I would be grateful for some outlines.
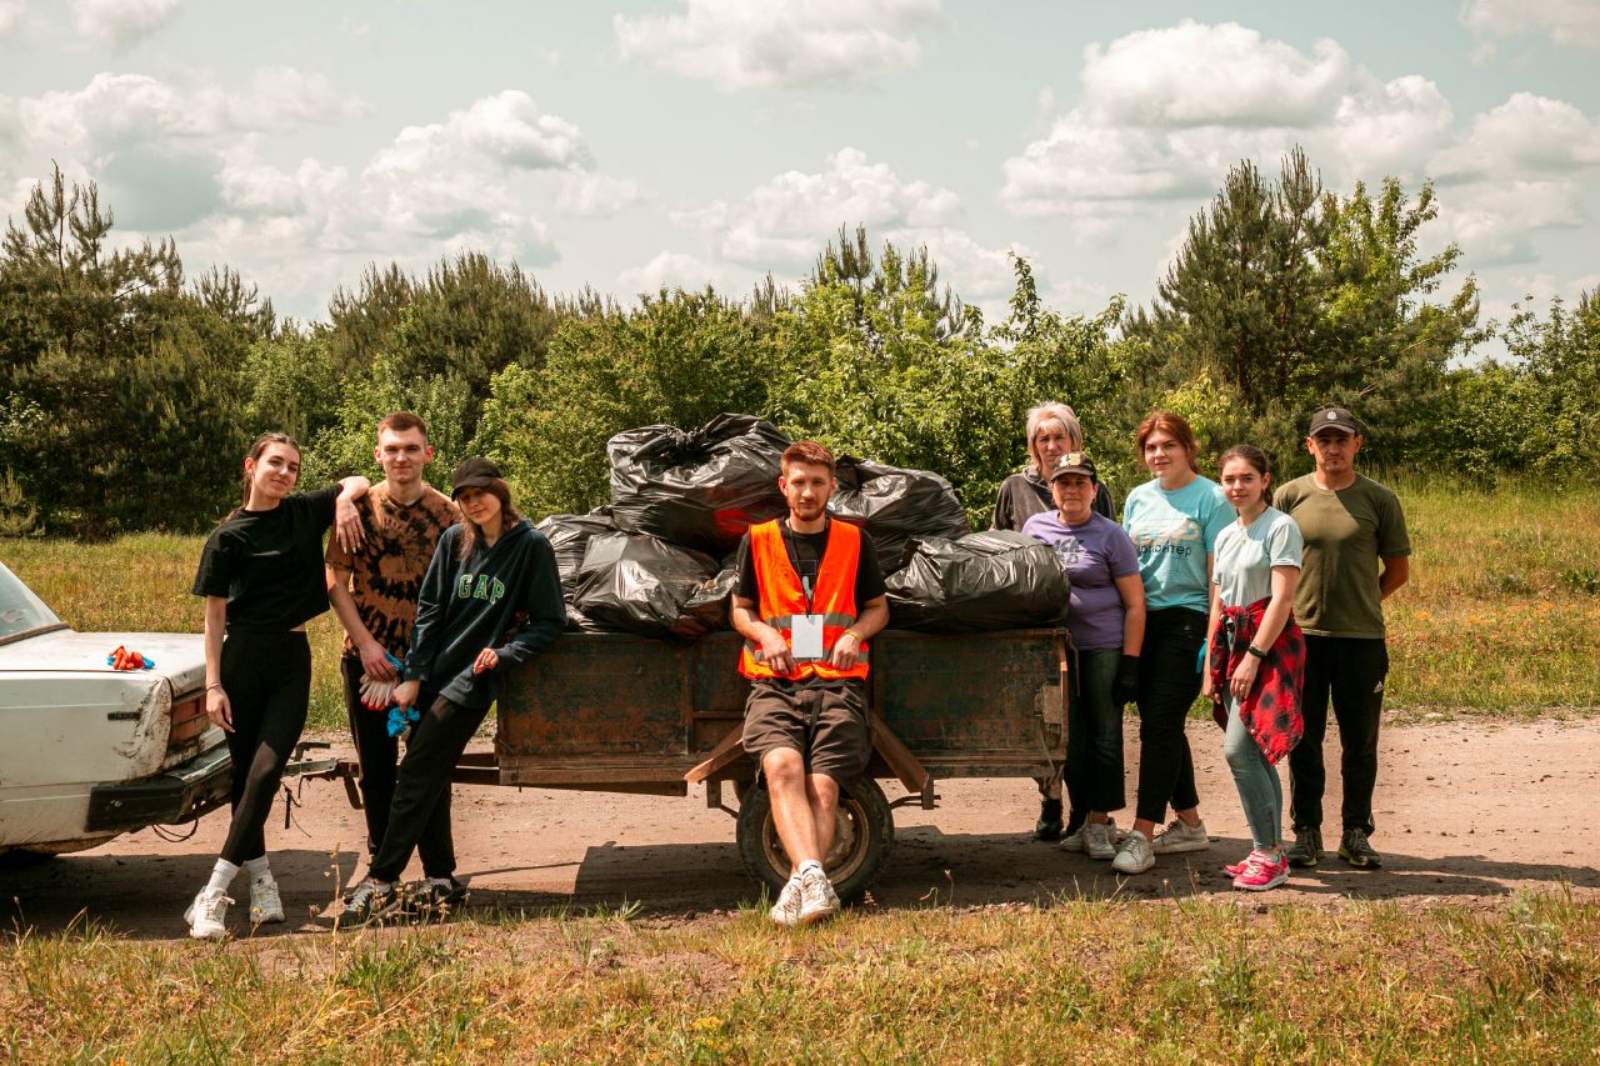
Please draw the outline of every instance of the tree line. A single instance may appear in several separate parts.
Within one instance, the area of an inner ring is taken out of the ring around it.
[[[285,429],[303,442],[306,484],[371,469],[372,426],[388,410],[410,408],[426,418],[439,455],[430,475],[441,483],[459,458],[481,452],[501,461],[531,514],[587,510],[609,498],[604,441],[618,430],[652,423],[696,426],[721,411],[753,412],[844,452],[944,473],[980,523],[1001,480],[1024,463],[1023,413],[1044,398],[1073,403],[1108,481],[1123,491],[1141,478],[1128,442],[1140,417],[1158,406],[1184,413],[1210,455],[1239,440],[1264,446],[1286,476],[1309,467],[1301,443],[1306,413],[1328,402],[1348,405],[1368,424],[1368,463],[1488,478],[1525,471],[1553,481],[1574,475],[1600,442],[1600,293],[1538,309],[1520,306],[1507,324],[1481,323],[1476,279],[1462,275],[1459,248],[1424,254],[1421,240],[1440,207],[1431,184],[1409,193],[1397,179],[1330,192],[1298,148],[1273,176],[1241,161],[1190,223],[1185,240],[1148,307],[1114,298],[1096,315],[1064,314],[1045,305],[1028,261],[1014,257],[1014,289],[1004,316],[992,323],[945,285],[926,250],[874,245],[865,229],[840,229],[795,290],[767,280],[745,295],[664,289],[627,306],[592,290],[554,296],[523,270],[472,252],[441,261],[421,276],[373,264],[354,287],[332,293],[326,321],[303,323],[277,316],[269,300],[225,265],[191,280],[171,239],[112,250],[113,215],[92,184],[69,184],[58,170],[37,186],[0,244],[0,536],[45,533],[96,538],[143,529],[203,530],[237,500],[240,455],[260,430]],[[1502,359],[1467,358],[1495,333],[1508,351]]]

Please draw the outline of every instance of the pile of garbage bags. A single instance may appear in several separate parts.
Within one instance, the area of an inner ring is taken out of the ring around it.
[[[738,579],[736,550],[748,527],[788,514],[778,483],[781,455],[791,441],[771,423],[749,415],[722,414],[696,430],[657,425],[620,432],[606,445],[611,467],[612,502],[585,515],[554,514],[537,525],[554,547],[571,628],[630,632],[658,638],[694,639],[729,626],[729,610]],[[874,545],[888,584],[892,627],[938,632],[969,632],[1055,622],[1067,603],[1066,578],[1052,551],[1030,538],[1007,532],[971,533],[962,505],[949,481],[937,474],[843,456],[837,462],[838,487],[828,507],[834,518],[860,525]]]

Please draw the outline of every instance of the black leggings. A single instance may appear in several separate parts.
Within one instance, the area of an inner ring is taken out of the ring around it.
[[[281,776],[306,723],[311,676],[311,655],[305,632],[229,632],[222,649],[221,681],[231,708],[233,731],[225,734],[232,763],[232,820],[220,855],[235,865],[266,855],[264,830]]]
[[[443,869],[424,869],[429,877],[451,876],[455,865],[450,820],[451,777],[470,740],[485,717],[488,708],[466,708],[441,696],[433,700],[412,731],[399,769],[387,826],[370,866],[369,876],[380,881],[397,882],[419,843],[429,840],[428,865],[439,864]]]
[[[1198,667],[1198,655],[1206,637],[1207,614],[1186,607],[1157,608],[1147,612],[1139,681],[1140,755],[1136,818],[1162,824],[1169,803],[1175,812],[1198,806],[1194,766],[1185,728],[1187,713],[1200,691],[1202,680]]]

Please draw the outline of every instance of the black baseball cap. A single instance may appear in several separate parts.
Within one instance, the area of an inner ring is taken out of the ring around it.
[[[485,457],[473,457],[465,460],[457,466],[452,475],[452,499],[458,498],[462,491],[469,488],[487,488],[494,482],[503,480],[502,473],[495,463]]]
[[[1064,452],[1050,472],[1050,482],[1068,474],[1079,474],[1087,476],[1093,481],[1097,482],[1097,471],[1093,462],[1082,451]]]
[[[1319,410],[1313,415],[1308,428],[1307,436],[1314,437],[1324,430],[1337,430],[1354,435],[1360,435],[1361,430],[1354,417],[1348,409],[1336,406],[1329,406]]]

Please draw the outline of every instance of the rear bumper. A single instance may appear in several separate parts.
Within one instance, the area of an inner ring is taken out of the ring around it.
[[[86,833],[129,831],[154,824],[172,824],[191,820],[229,801],[232,775],[231,761],[226,746],[218,746],[177,767],[141,780],[94,786],[90,793]]]

